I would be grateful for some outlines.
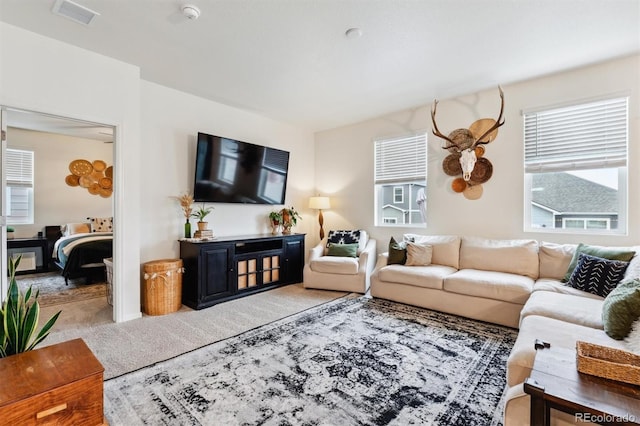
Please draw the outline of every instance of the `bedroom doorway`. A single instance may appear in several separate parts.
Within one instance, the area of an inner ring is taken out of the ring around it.
[[[34,289],[40,289],[40,301],[42,307],[73,303],[83,303],[83,310],[87,307],[97,310],[96,315],[113,319],[113,309],[108,302],[108,294],[112,288],[108,281],[113,275],[113,266],[102,260],[113,256],[113,218],[114,214],[113,177],[115,128],[113,126],[8,107],[2,107],[2,198],[3,233],[1,241],[3,268],[10,256],[23,255],[17,280],[21,288],[32,285]],[[64,251],[54,252],[65,238],[76,242],[68,242]],[[6,294],[6,274],[3,274],[2,293]],[[80,243],[81,234],[85,234],[90,241]]]

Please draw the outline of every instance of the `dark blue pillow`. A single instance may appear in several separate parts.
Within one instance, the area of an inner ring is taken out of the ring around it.
[[[606,297],[618,284],[623,278],[629,263],[624,261],[610,260],[582,253],[580,253],[577,265],[575,269],[568,280],[567,285],[574,288],[604,297]]]

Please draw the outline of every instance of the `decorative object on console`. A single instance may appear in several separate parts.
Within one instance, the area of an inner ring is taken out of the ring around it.
[[[452,181],[451,185],[453,192],[462,193],[467,199],[474,200],[479,198],[482,194],[482,184],[486,182],[491,178],[493,170],[492,163],[484,157],[485,149],[482,145],[488,144],[496,138],[499,129],[505,122],[503,118],[504,106],[504,93],[499,85],[501,104],[498,120],[487,118],[477,120],[469,126],[469,129],[460,128],[453,131],[447,136],[441,133],[437,126],[435,118],[438,101],[434,100],[431,115],[434,135],[443,139],[448,143],[442,148],[449,151],[449,155],[444,159],[442,164],[445,174],[452,176],[462,175],[462,178],[457,178]]]
[[[297,220],[302,220],[300,215],[293,206],[289,208],[284,208],[280,211],[282,215],[282,228],[283,226],[282,234],[291,234],[291,228],[297,224]]]
[[[323,215],[322,210],[330,209],[330,201],[329,197],[315,196],[317,197],[311,197],[309,201],[309,208],[318,210],[318,216],[320,228],[319,232],[320,240],[324,239],[323,219]]]
[[[203,221],[212,211],[215,207],[205,207],[204,202],[201,207],[199,207],[193,214],[192,212],[192,217],[199,218],[197,223],[199,231],[204,231],[208,229],[208,222]]]
[[[24,296],[19,289],[15,276],[21,255],[15,259],[9,256],[9,289],[5,300],[0,310],[0,318],[2,322],[2,326],[5,331],[0,336],[0,358],[32,350],[38,344],[44,340],[57,320],[61,312],[59,311],[49,319],[39,332],[35,334],[38,324],[40,308],[38,301],[39,291],[33,292],[30,286]]]
[[[187,191],[179,196],[173,198],[177,199],[179,202],[185,217],[184,232],[184,238],[191,238],[191,225],[189,220],[192,215],[194,198],[192,194]]]
[[[107,198],[111,196],[113,189],[113,166],[107,167],[106,161],[100,160],[96,160],[92,162],[84,159],[75,159],[69,165],[69,171],[72,173],[64,178],[67,185],[74,187],[78,186],[87,189],[90,194],[97,195]]]
[[[273,211],[269,213],[269,218],[272,232],[271,233],[272,235],[276,235],[279,231],[279,229],[282,223],[282,215],[281,211]]]

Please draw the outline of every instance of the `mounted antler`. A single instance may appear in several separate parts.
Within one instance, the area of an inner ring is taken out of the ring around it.
[[[435,136],[442,138],[448,142],[446,146],[441,148],[445,149],[455,148],[459,153],[459,149],[456,143],[451,139],[440,132],[435,121],[435,117],[438,101],[434,100],[433,106],[431,110],[431,115],[433,127],[432,132]]]
[[[496,121],[486,132],[476,139],[475,143],[473,145],[473,149],[478,145],[488,144],[491,140],[484,141],[482,140],[495,130],[505,124],[505,120],[503,119],[504,105],[504,94],[500,86],[498,86],[500,94],[501,101],[501,105],[499,115]]]
[[[462,169],[463,179],[468,182],[470,179],[477,160],[477,156],[475,150],[478,145],[488,144],[492,139],[487,137],[505,123],[503,118],[504,106],[504,94],[500,86],[498,86],[501,100],[501,105],[499,115],[497,119],[490,128],[483,133],[480,137],[475,138],[470,130],[466,129],[459,129],[446,136],[440,132],[437,126],[435,118],[438,101],[435,100],[431,111],[431,115],[433,127],[432,133],[448,142],[443,148],[449,150],[453,149],[459,157],[459,161]],[[459,140],[457,144],[455,140]]]

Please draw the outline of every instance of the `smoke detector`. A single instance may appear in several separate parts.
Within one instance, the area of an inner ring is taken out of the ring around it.
[[[187,4],[186,4],[182,6],[182,12],[184,16],[191,20],[195,20],[199,18],[201,12],[199,8],[193,5]]]

